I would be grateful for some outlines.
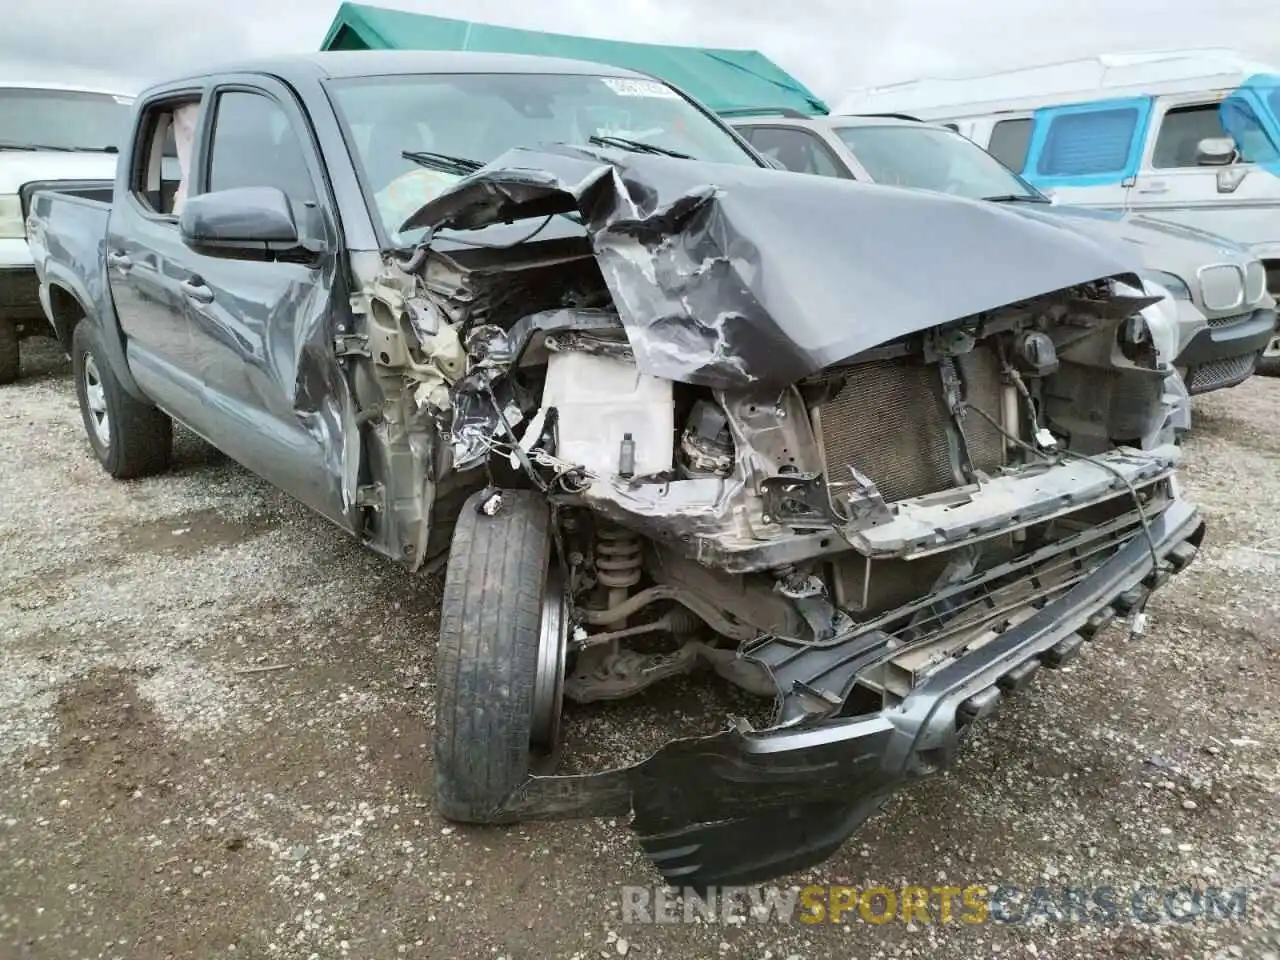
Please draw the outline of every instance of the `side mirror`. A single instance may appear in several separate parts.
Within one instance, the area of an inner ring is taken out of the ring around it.
[[[1232,164],[1236,158],[1236,146],[1234,140],[1228,137],[1203,138],[1198,142],[1196,159],[1197,165],[1208,166],[1224,166]]]
[[[237,259],[271,259],[299,251],[302,247],[290,201],[283,191],[273,187],[243,187],[223,190],[186,198],[179,217],[179,229],[183,242],[192,249],[205,255]]]

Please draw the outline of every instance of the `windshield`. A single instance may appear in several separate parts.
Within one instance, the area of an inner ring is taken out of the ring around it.
[[[1043,196],[979,146],[958,133],[927,126],[887,125],[837,126],[836,132],[875,181],[879,183],[945,192],[972,199],[1006,198],[1013,197],[1042,200]]]
[[[100,151],[110,148],[116,149],[127,135],[131,102],[129,98],[97,93],[46,89],[0,88],[0,147],[14,149],[46,148],[59,150]]]
[[[716,121],[664,84],[649,80],[580,75],[505,74],[383,76],[331,82],[331,97],[354,145],[365,184],[390,241],[398,246],[410,243],[421,231],[399,234],[396,228],[420,207],[466,174],[467,162],[488,163],[512,147],[557,143],[608,145],[620,149],[646,149],[720,163],[757,165],[755,159]],[[403,156],[405,151],[418,154],[414,160]]]

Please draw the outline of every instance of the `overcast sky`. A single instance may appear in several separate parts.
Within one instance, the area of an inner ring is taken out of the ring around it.
[[[539,0],[469,0],[465,3],[436,0],[380,0],[382,6],[521,27],[645,41],[760,49],[828,100],[855,86],[1029,64],[1107,51],[1197,46],[1229,46],[1280,64],[1280,4],[1272,0],[1077,0],[1047,4],[1032,0]],[[190,66],[260,54],[317,49],[338,6],[337,0],[6,0],[0,35],[0,76],[103,80],[132,88]]]

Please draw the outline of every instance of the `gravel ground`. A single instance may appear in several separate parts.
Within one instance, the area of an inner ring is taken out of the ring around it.
[[[180,435],[177,467],[167,476],[129,485],[110,481],[90,458],[64,359],[40,342],[22,382],[0,389],[0,899],[0,958],[266,957],[270,958],[523,957],[819,958],[956,957],[1280,957],[1280,848],[1276,828],[1280,718],[1280,525],[1280,380],[1261,380],[1198,400],[1184,483],[1211,519],[1205,553],[1153,601],[1145,637],[1112,629],[1069,669],[1052,674],[968,740],[954,769],[903,794],[829,862],[785,883],[1115,886],[1250,888],[1246,921],[903,925],[708,922],[653,927],[621,922],[621,886],[654,882],[622,822],[592,821],[492,829],[451,828],[435,813],[429,774],[437,584],[388,565],[188,435]],[[671,724],[711,723],[694,690],[678,682],[622,709],[570,712],[571,749],[582,763],[634,754],[661,740]]]

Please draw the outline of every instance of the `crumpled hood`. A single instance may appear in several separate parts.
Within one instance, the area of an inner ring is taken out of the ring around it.
[[[501,222],[579,212],[641,370],[655,376],[719,387],[764,383],[787,384],[888,340],[1045,293],[1108,277],[1137,275],[1142,260],[1117,246],[1099,244],[1058,218],[1023,216],[999,205],[918,191],[766,169],[557,145],[510,151],[420,208],[400,229],[474,229]]]

